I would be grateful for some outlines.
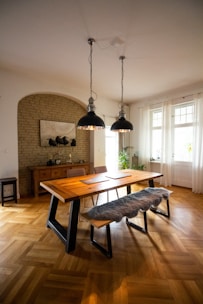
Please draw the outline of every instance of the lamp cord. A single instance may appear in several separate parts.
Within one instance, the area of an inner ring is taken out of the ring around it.
[[[121,71],[121,76],[122,74],[121,79],[121,106],[123,106],[123,81],[124,77],[123,73],[124,75],[123,64],[123,58],[120,60],[122,60]]]
[[[125,110],[122,108],[124,108],[123,101],[123,87],[124,73],[124,67],[123,62],[125,58],[125,56],[120,56],[119,58],[121,61],[121,111]]]
[[[92,88],[92,60],[93,48],[92,46],[94,41],[92,40],[94,39],[89,39],[89,41],[88,41],[90,45],[90,54],[89,58],[90,68],[90,95],[92,98],[92,91],[93,93]]]

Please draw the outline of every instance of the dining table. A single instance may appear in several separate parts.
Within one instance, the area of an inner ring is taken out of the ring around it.
[[[91,196],[94,195],[111,190],[123,187],[127,187],[127,194],[131,194],[131,185],[148,180],[149,187],[154,187],[154,179],[164,176],[160,173],[139,170],[129,169],[115,171],[96,174],[90,174],[82,176],[64,178],[40,182],[40,186],[42,187],[51,194],[47,223],[47,227],[53,230],[65,245],[65,251],[68,253],[75,251],[76,246],[78,218],[80,210],[80,202],[83,197]],[[68,217],[68,224],[65,228],[56,218],[57,210],[59,202],[70,204],[70,211],[67,216]]]

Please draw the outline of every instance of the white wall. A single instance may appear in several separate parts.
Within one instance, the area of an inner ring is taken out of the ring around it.
[[[19,73],[14,71],[0,70],[0,178],[16,176],[18,179],[18,141],[17,118],[17,114],[18,102],[24,97],[31,94],[40,93],[53,93],[69,97],[74,100],[75,100],[86,107],[88,100],[89,89],[85,92],[75,88],[69,87],[67,83],[46,81],[48,80],[39,77],[41,76],[35,77],[26,73]],[[95,102],[97,115],[104,117],[109,113],[110,113],[116,117],[118,113],[118,104],[113,101],[107,100],[99,96],[97,101]]]

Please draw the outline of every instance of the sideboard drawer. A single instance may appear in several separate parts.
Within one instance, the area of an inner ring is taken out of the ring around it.
[[[52,179],[63,178],[67,176],[67,168],[56,168],[52,169],[51,173],[51,177]]]
[[[39,178],[42,180],[50,179],[51,171],[52,170],[48,170],[46,169],[44,170],[39,170],[38,173]]]

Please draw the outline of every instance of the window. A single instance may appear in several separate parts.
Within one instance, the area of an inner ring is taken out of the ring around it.
[[[162,117],[163,117],[162,113],[162,109],[151,110],[151,160],[160,160],[161,154],[162,136]]]
[[[194,111],[194,102],[188,102],[186,103],[179,104],[172,107],[172,126],[171,133],[173,136],[173,161],[181,161],[192,162],[192,151],[193,133]],[[151,110],[151,120],[150,124],[151,130],[151,145],[150,143],[151,151],[151,160],[153,161],[157,160],[157,161],[161,160],[162,149],[163,123],[163,112],[161,108]]]
[[[192,103],[188,103],[180,105],[174,106],[173,120],[174,122],[174,151],[173,158],[174,156],[174,161],[184,161],[191,162],[192,160],[192,152],[193,132],[194,110],[194,104]]]

